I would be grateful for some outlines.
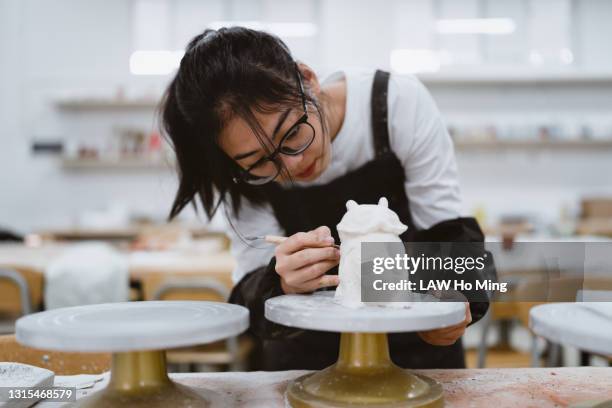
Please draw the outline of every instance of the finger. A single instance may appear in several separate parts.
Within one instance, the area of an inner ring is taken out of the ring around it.
[[[303,286],[307,291],[311,292],[324,287],[336,286],[339,284],[338,275],[324,275],[320,277],[307,282]]]
[[[444,334],[440,336],[440,337],[448,339],[455,339],[455,340],[462,336],[465,332],[465,329],[463,328],[459,329],[457,329],[451,332],[444,333]]]
[[[470,304],[467,302],[465,303],[466,309],[466,316],[465,321],[466,325],[470,324],[472,321],[472,317],[470,308]]]
[[[441,333],[443,332],[452,331],[459,328],[465,329],[466,326],[471,323],[472,319],[469,303],[466,302],[465,305],[466,308],[465,317],[463,321],[455,325],[439,329],[432,330],[433,333],[433,331],[437,331]]]
[[[339,284],[339,276],[337,275],[325,275],[320,278],[319,282],[319,286],[321,287],[338,286]]]
[[[435,336],[428,332],[418,332],[418,336],[425,342],[429,344],[437,346],[441,346],[446,345],[446,341],[442,339],[439,337]]]
[[[425,336],[432,341],[442,341],[446,342],[451,341],[455,341],[463,335],[463,331],[455,331],[457,332],[447,333],[426,333]]]
[[[285,254],[291,254],[305,248],[316,247],[323,247],[332,245],[334,241],[333,237],[329,236],[325,237],[319,237],[316,233],[311,231],[312,232],[299,232],[289,237],[283,242],[277,246],[276,251]]]
[[[314,232],[317,236],[318,237],[322,239],[326,239],[328,237],[332,237],[333,239],[330,228],[326,226],[321,226],[311,231],[312,232]]]
[[[450,346],[454,344],[455,344],[458,339],[459,338],[456,338],[452,339],[440,339],[438,340],[436,345],[443,346]]]
[[[433,335],[428,332],[422,333],[421,331],[419,334],[422,339],[426,342],[433,345],[440,346],[449,346],[453,344],[458,340],[460,336],[439,336]]]
[[[306,282],[319,278],[332,268],[339,263],[336,261],[325,261],[304,267],[300,269],[291,271],[282,275],[287,283],[293,286],[304,284]]]
[[[340,251],[334,247],[319,248],[309,248],[298,251],[287,257],[286,262],[290,270],[291,269],[297,269],[320,262],[327,261],[337,261],[340,257]]]
[[[447,344],[453,344],[458,340],[460,339],[463,333],[458,333],[456,334],[451,336],[447,336],[440,338],[440,342],[441,341]]]
[[[463,323],[459,323],[461,324],[441,329],[436,329],[427,331],[426,333],[430,334],[437,337],[446,337],[457,336],[457,332],[461,336],[465,331],[466,325]]]
[[[439,339],[433,339],[423,338],[423,340],[430,344],[437,346],[449,346],[455,343],[453,342],[455,341],[451,341]]]
[[[465,332],[467,326],[465,324],[461,324],[451,328],[449,328],[441,334],[443,335],[450,336],[455,336],[458,332],[460,336],[461,335]]]
[[[302,279],[302,282],[306,282],[313,279],[316,279],[324,275],[331,269],[338,264],[338,260],[330,260],[332,261],[327,261],[316,263],[318,264],[310,265],[298,271],[304,279]]]
[[[432,333],[444,333],[451,332],[455,330],[464,328],[467,326],[466,325],[465,321],[464,321],[457,324],[443,328],[431,330]]]

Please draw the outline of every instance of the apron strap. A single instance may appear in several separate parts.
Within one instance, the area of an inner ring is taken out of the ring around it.
[[[390,151],[389,136],[387,118],[388,114],[387,101],[389,76],[389,72],[378,70],[375,73],[372,87],[371,102],[371,112],[372,128],[374,139],[374,145],[376,156],[380,156]]]

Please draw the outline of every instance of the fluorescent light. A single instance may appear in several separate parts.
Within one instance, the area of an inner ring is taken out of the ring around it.
[[[427,49],[396,49],[391,51],[390,60],[391,69],[396,72],[402,74],[411,74],[423,72],[435,72],[439,71],[441,63],[439,53],[433,50]]]
[[[318,31],[318,27],[315,23],[295,22],[278,23],[255,21],[214,21],[207,26],[213,29],[218,29],[223,27],[240,26],[256,30],[265,31],[272,33],[281,37],[311,37],[316,35]]]
[[[269,31],[281,37],[311,37],[316,35],[318,31],[318,25],[311,23],[267,23],[266,26],[268,27]]]
[[[436,22],[436,29],[438,33],[443,34],[490,34],[495,35],[512,34],[516,29],[516,25],[513,19],[505,18],[484,18],[480,19],[476,18],[474,19],[441,19]]]
[[[184,53],[182,50],[178,51],[158,50],[136,50],[130,57],[129,66],[130,64],[130,72],[135,75],[166,75],[171,73],[178,68],[181,59]]]
[[[259,21],[227,21],[214,21],[209,24],[208,23],[208,27],[212,29],[217,30],[223,27],[227,27],[238,26],[244,27],[256,30],[263,30],[263,23]]]

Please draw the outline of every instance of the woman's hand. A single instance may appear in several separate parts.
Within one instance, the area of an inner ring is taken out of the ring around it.
[[[446,328],[417,332],[421,339],[430,344],[438,346],[448,346],[453,344],[463,335],[468,324],[470,324],[472,320],[471,311],[470,313],[469,303],[465,302],[466,309],[464,321],[456,325]]]
[[[282,289],[287,294],[314,292],[318,288],[339,285],[338,275],[324,275],[327,271],[339,263],[340,251],[333,246],[334,240],[328,227],[322,226],[309,232],[299,232],[289,237],[275,248],[276,265],[276,271],[280,276]]]

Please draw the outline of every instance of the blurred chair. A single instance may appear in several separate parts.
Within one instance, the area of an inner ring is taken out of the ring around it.
[[[16,342],[14,335],[2,335],[0,338],[0,361],[15,362],[41,367],[52,371],[57,375],[97,374],[110,370],[111,355],[106,353],[75,353],[48,351],[35,349],[22,346]]]
[[[19,317],[40,309],[42,301],[43,274],[33,269],[20,267],[18,268],[0,266],[0,334],[14,332],[14,321]]]
[[[498,326],[500,337],[500,348],[506,351],[509,347],[509,338],[510,324],[516,317],[518,313],[516,303],[506,297],[511,296],[518,282],[518,278],[511,276],[498,280],[507,284],[508,294],[501,295],[493,291],[488,291],[487,294],[490,300],[490,308],[481,320],[482,327],[481,336],[478,347],[477,368],[484,368],[486,365],[486,360],[488,349],[487,339],[490,331],[494,324]],[[494,281],[498,281],[496,276]]]
[[[230,291],[224,284],[213,278],[205,278],[199,277],[195,278],[185,277],[173,277],[162,281],[153,294],[153,300],[200,300],[209,301],[226,302],[229,297]]]
[[[248,358],[253,347],[253,343],[248,336],[240,336],[213,343],[199,346],[167,350],[167,361],[174,364],[227,365],[231,371],[244,371]],[[154,292],[152,300],[192,300],[226,302],[229,297],[230,291],[226,285],[215,279],[211,278],[172,277],[161,282]]]

